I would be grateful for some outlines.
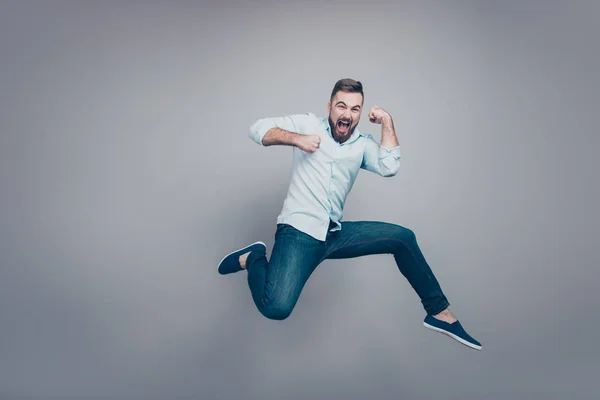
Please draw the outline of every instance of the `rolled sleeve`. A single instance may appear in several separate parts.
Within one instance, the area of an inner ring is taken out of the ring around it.
[[[375,141],[372,135],[366,133],[366,138],[367,142],[365,146],[361,168],[377,174],[384,177],[390,177],[395,175],[399,172],[401,155],[400,146],[397,146],[389,149],[381,145]]]
[[[317,117],[312,113],[306,113],[302,114],[296,114],[273,118],[263,118],[256,121],[249,128],[248,136],[257,144],[264,145],[262,141],[264,137],[271,128],[278,128],[300,134],[304,134],[308,133],[308,129],[313,125]]]

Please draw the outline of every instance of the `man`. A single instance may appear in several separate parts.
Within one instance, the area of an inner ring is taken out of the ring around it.
[[[280,145],[293,147],[293,166],[290,186],[277,222],[274,247],[267,262],[265,243],[257,242],[226,255],[218,265],[218,271],[224,275],[246,269],[248,273],[248,282],[255,305],[264,317],[281,321],[290,315],[309,276],[323,260],[349,258],[385,253],[392,254],[399,269],[417,293],[427,314],[424,321],[425,327],[444,333],[471,348],[479,350],[483,347],[466,332],[448,308],[449,303],[433,273],[422,255],[414,234],[410,229],[391,223],[372,221],[341,221],[344,203],[361,168],[385,177],[395,176],[399,170],[400,150],[391,115],[379,106],[372,107],[368,115],[370,122],[382,125],[381,143],[377,143],[370,134],[361,133],[357,128],[363,110],[364,98],[362,84],[352,79],[341,79],[335,84],[327,107],[329,115],[327,119],[309,113],[257,120],[250,128],[249,137],[257,143],[266,146]]]

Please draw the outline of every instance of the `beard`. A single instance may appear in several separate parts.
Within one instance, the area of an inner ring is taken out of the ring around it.
[[[355,130],[356,126],[352,126],[353,122],[352,119],[346,119],[342,118],[338,119],[335,124],[332,120],[330,115],[328,119],[334,140],[339,143],[343,143],[348,140]],[[347,132],[344,133],[339,131],[339,125],[337,124],[341,121],[344,121],[350,124]]]

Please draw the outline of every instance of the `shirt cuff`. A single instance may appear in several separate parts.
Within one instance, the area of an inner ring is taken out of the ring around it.
[[[389,156],[393,156],[392,157],[397,160],[401,158],[401,155],[400,146],[397,146],[389,149],[383,146],[380,146],[380,155],[379,153],[380,158],[385,158]]]
[[[266,120],[261,120],[257,121],[251,126],[249,130],[249,134],[250,138],[258,144],[263,145],[262,141],[267,132],[272,128],[276,127],[276,124],[271,121]]]

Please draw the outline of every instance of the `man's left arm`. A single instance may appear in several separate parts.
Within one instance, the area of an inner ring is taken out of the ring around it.
[[[369,113],[369,120],[374,123],[382,125],[382,133],[381,144],[377,143],[371,135],[367,135],[367,143],[364,150],[361,168],[368,170],[384,177],[391,177],[398,173],[400,165],[400,149],[398,140],[396,136],[392,116],[379,106],[374,106]]]

